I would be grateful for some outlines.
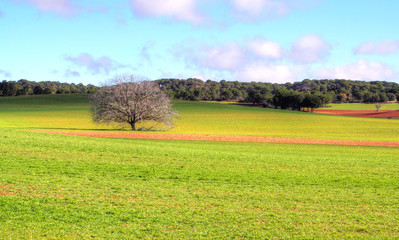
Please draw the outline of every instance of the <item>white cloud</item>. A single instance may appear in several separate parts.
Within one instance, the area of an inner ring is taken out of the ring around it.
[[[284,16],[295,9],[302,8],[319,2],[319,0],[223,0],[226,2],[232,7],[232,11],[233,15],[236,15],[243,19],[250,20],[261,18],[269,18],[280,17]]]
[[[177,58],[182,59],[191,67],[196,71],[211,71],[212,75],[221,74],[232,76],[239,81],[252,81],[275,82],[284,83],[297,81],[307,77],[312,63],[323,60],[328,55],[331,48],[324,40],[315,35],[305,35],[293,44],[289,51],[284,51],[283,47],[278,43],[260,37],[241,42],[227,42],[214,46],[202,45],[197,42],[188,40],[174,49],[174,53]]]
[[[184,54],[198,54],[193,57],[193,62],[197,65],[211,69],[218,70],[232,70],[240,66],[243,62],[245,58],[245,52],[240,46],[235,43],[231,43],[226,45],[217,47],[210,47],[204,46],[196,50],[196,52],[186,53]]]
[[[91,73],[93,74],[97,74],[104,73],[108,75],[110,71],[116,70],[127,66],[123,65],[110,58],[106,56],[103,56],[96,59],[94,57],[87,53],[82,53],[78,55],[80,56],[75,57],[67,56],[63,58],[77,66],[84,67]],[[69,75],[73,74],[73,72],[69,72]]]
[[[89,3],[85,4],[84,1],[72,0],[10,0],[17,3],[25,3],[31,5],[38,10],[43,13],[47,13],[47,12],[56,14],[63,17],[71,17],[83,12],[105,12],[108,10],[103,3],[99,2],[93,1]]]
[[[247,66],[240,70],[235,73],[235,76],[238,81],[248,81],[263,82],[284,83],[289,82],[293,82],[297,80],[294,73],[289,66],[285,65],[271,65],[259,63],[255,63]]]
[[[260,60],[262,61],[279,60],[283,57],[283,50],[280,44],[262,38],[258,38],[243,43],[229,42],[224,43],[217,46],[213,46],[197,44],[193,44],[191,41],[181,45],[177,48],[178,50],[174,52],[177,57],[182,57],[187,61],[198,67],[221,71],[228,70],[235,70],[252,62]]]
[[[355,48],[354,51],[355,54],[383,54],[381,55],[388,54],[393,54],[399,52],[399,41],[386,41],[384,42],[377,43],[369,42],[365,42]]]
[[[135,15],[147,17],[168,17],[180,21],[185,21],[197,24],[207,22],[212,22],[211,16],[213,11],[218,8],[223,10],[226,8],[231,9],[232,18],[238,16],[239,18],[249,20],[266,17],[267,18],[280,17],[285,15],[294,9],[309,5],[320,0],[130,0],[131,9]],[[206,9],[208,11],[199,11],[202,10]]]
[[[11,73],[0,69],[0,74],[4,76],[5,77],[10,78],[11,77]]]
[[[289,8],[289,5],[287,1],[267,0],[229,0],[233,6],[236,11],[253,16],[258,17],[263,12],[267,12],[265,13],[270,14],[283,15],[287,13]]]
[[[259,57],[270,59],[281,59],[283,54],[283,50],[280,44],[276,42],[271,41],[262,39],[257,39],[250,42],[249,41],[248,47],[251,52],[255,55]]]
[[[40,11],[43,12],[51,12],[64,16],[70,16],[74,14],[75,14],[78,9],[76,6],[74,6],[70,0],[14,0],[12,1],[19,2],[25,2],[32,5]]]
[[[393,68],[385,64],[380,62],[370,61],[363,59],[359,59],[356,63],[352,63],[347,65],[339,66],[331,68],[323,68],[319,69],[315,72],[315,76],[319,78],[334,79],[341,79],[362,80],[369,81],[378,80],[385,81],[394,80],[394,78],[397,74]]]
[[[72,69],[67,69],[65,72],[64,76],[68,78],[73,77],[73,78],[80,77],[81,75],[78,71],[70,70]]]
[[[164,16],[173,18],[177,20],[190,22],[195,23],[200,23],[202,20],[202,16],[198,13],[197,8],[197,0],[130,0],[131,8],[134,13],[140,16],[145,16],[160,17]]]
[[[324,59],[329,54],[332,47],[320,37],[316,35],[305,35],[295,42],[292,47],[289,53],[289,57],[293,60],[300,63],[312,63],[320,61]]]

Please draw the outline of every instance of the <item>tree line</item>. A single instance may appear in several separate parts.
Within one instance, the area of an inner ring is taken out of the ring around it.
[[[73,83],[62,83],[54,81],[49,81],[35,82],[23,79],[16,81],[11,81],[3,80],[0,84],[0,96],[13,96],[30,95],[53,94],[83,93],[93,93],[97,91],[98,87],[91,84],[85,85],[81,83],[77,84]]]
[[[200,79],[190,78],[185,80],[181,79],[162,79],[156,80],[162,90],[168,93],[172,98],[197,101],[201,100],[212,101],[235,101],[251,103],[265,107],[271,107],[285,109],[300,110],[304,108],[318,108],[331,102],[338,103],[348,102],[367,103],[394,101],[399,97],[399,84],[391,82],[379,81],[368,82],[339,79],[331,80],[312,80],[306,79],[300,82],[280,84],[275,83],[226,81],[224,80],[218,82],[210,80],[204,81]]]
[[[312,80],[306,79],[300,82],[280,84],[274,83],[227,81],[223,80],[219,82],[210,80],[204,81],[196,78],[182,79],[166,78],[168,79],[160,79],[155,81],[165,93],[166,92],[171,98],[198,101],[202,100],[209,101],[236,101],[253,104],[264,107],[298,110],[305,108],[318,108],[331,102],[336,103],[350,102],[363,103],[372,103],[394,101],[398,99],[399,95],[399,84],[393,82],[377,81],[368,82],[364,81],[357,81],[341,79],[329,80]],[[63,83],[52,81],[35,82],[22,79],[17,81],[5,81],[0,82],[0,96],[9,96],[51,94],[82,93],[94,93],[100,88],[91,84],[86,85],[70,83]]]

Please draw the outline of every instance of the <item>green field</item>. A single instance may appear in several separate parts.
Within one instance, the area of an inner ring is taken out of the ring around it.
[[[328,104],[332,107],[330,108],[327,109],[336,110],[376,110],[375,104],[355,103],[343,103],[339,104]],[[388,103],[383,103],[380,109],[381,111],[386,110],[399,110],[399,104],[397,103],[392,102]]]
[[[231,135],[265,136],[303,138],[324,139],[359,140],[392,141],[399,141],[399,121],[392,119],[380,119],[334,116],[304,112],[269,109],[225,104],[183,101],[175,101],[175,106],[180,115],[175,128],[166,133],[210,134]],[[12,98],[0,98],[0,127],[28,129],[95,130],[103,129],[112,130],[107,126],[98,126],[91,121],[87,96],[81,95],[71,97],[67,95],[50,95],[46,96],[32,96]]]
[[[381,147],[254,143],[88,138],[26,131],[26,129],[65,129],[110,131],[108,127],[92,125],[86,96],[50,96],[0,98],[0,239],[154,239],[329,239],[399,239],[399,148]],[[169,132],[180,133],[275,136],[336,139],[382,140],[399,141],[398,120],[352,118],[211,103],[178,101],[174,104],[180,113],[176,128]]]

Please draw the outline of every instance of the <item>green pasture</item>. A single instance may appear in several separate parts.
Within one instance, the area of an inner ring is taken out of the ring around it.
[[[49,134],[2,128],[0,146],[0,239],[155,239],[349,239],[394,239],[399,237],[399,213],[398,148],[286,144],[212,142],[90,138]]]
[[[338,104],[328,104],[332,107],[326,109],[337,110],[376,110],[375,104],[371,103],[370,104],[362,103],[342,103]],[[382,103],[382,105],[380,109],[381,111],[386,110],[399,110],[399,104],[394,102],[390,102],[388,103]]]
[[[399,239],[399,147],[381,147],[263,143],[151,140],[76,137],[28,131],[38,129],[101,131],[115,131],[108,127],[94,125],[90,119],[89,107],[86,95],[50,95],[0,98],[0,239]],[[218,134],[343,139],[399,141],[399,121],[391,119],[372,119],[345,117],[214,103],[175,101],[175,106],[180,115],[176,128],[164,133]]]
[[[176,127],[170,131],[176,133],[238,135],[261,136],[289,137],[298,138],[331,139],[365,140],[388,141],[399,141],[399,121],[392,119],[379,119],[337,116],[319,114],[307,112],[271,109],[215,103],[194,102],[184,101],[176,101],[175,105],[180,114],[180,118]]]
[[[98,129],[103,128],[92,123],[90,112],[90,108],[87,95],[41,95],[37,96],[4,97],[0,97],[0,127],[5,127],[20,128],[24,129],[29,128],[40,128],[49,129],[53,128],[76,129]]]
[[[335,116],[304,112],[270,109],[216,103],[183,101],[175,100],[174,105],[179,113],[179,117],[175,128],[165,133],[207,134],[234,135],[265,136],[305,138],[332,139],[364,140],[389,141],[399,141],[399,121],[394,119],[379,119]],[[70,130],[113,130],[108,126],[97,126],[91,120],[88,103],[86,95],[48,95],[46,96],[35,96],[0,98],[0,127],[8,127],[24,129],[47,129]]]

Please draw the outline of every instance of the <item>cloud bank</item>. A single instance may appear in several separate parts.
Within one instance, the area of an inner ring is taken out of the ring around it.
[[[319,78],[338,79],[347,79],[358,80],[373,81],[377,80],[386,81],[393,80],[397,73],[392,67],[380,62],[373,61],[369,61],[365,59],[359,59],[357,62],[341,66],[334,67],[330,68],[321,68],[315,72],[315,76]]]
[[[245,81],[268,82],[282,83],[299,81],[304,78],[345,79],[372,81],[380,80],[383,81],[393,81],[399,72],[393,67],[378,61],[372,61],[365,59],[360,59],[356,62],[350,63],[345,65],[330,67],[322,67],[317,69],[313,69],[314,64],[320,63],[324,63],[333,48],[330,44],[318,35],[304,35],[292,43],[292,45],[285,48],[277,42],[260,37],[240,42],[226,42],[214,46],[194,44],[190,41],[188,47],[183,47],[177,56],[189,63],[189,66],[195,69],[205,69],[213,71],[214,75],[229,74],[232,80]],[[395,44],[384,44],[373,45],[372,52],[391,52],[396,49]],[[386,49],[385,46],[391,46]]]
[[[289,57],[293,60],[300,63],[312,63],[320,61],[325,59],[329,55],[332,48],[329,44],[320,37],[316,35],[307,35],[303,36],[293,44],[289,53]]]
[[[284,83],[297,81],[305,76],[309,71],[311,64],[324,61],[333,47],[317,35],[304,35],[292,43],[292,46],[286,49],[277,42],[260,37],[239,42],[226,42],[215,46],[203,45],[189,41],[186,47],[178,47],[179,51],[176,55],[195,69],[205,69],[210,70],[216,73],[229,73],[234,80],[243,81],[263,81]]]
[[[251,20],[267,17],[268,18],[284,16],[294,9],[308,5],[318,1],[314,0],[130,0],[130,4],[133,14],[143,17],[168,17],[174,20],[188,22],[196,24],[206,22],[212,22],[211,16],[204,13],[209,11],[209,8],[225,8],[230,9],[231,19],[235,18]],[[206,11],[201,11],[204,7],[208,10]]]
[[[319,0],[124,0],[129,4],[132,12],[135,16],[155,18],[161,17],[165,17],[182,22],[188,22],[194,24],[198,24],[206,22],[210,23],[215,20],[210,13],[209,9],[216,10],[230,9],[230,19],[250,20],[279,17],[283,16],[296,9],[313,4]],[[97,10],[104,11],[104,8],[98,7],[102,3],[92,1],[90,7],[83,7],[83,2],[78,0],[9,0],[18,3],[23,3],[31,5],[42,12],[50,12],[65,17],[70,17],[82,12]]]
[[[179,48],[178,56],[182,56],[185,60],[196,66],[220,71],[228,70],[233,71],[240,68],[245,65],[258,61],[262,61],[271,62],[279,60],[283,58],[283,47],[278,43],[262,38],[258,38],[240,43],[234,42],[227,42],[213,46],[201,44],[196,44],[192,45],[192,41],[188,47]]]
[[[242,68],[237,71],[234,75],[238,81],[248,81],[263,82],[284,83],[289,82],[293,82],[297,80],[295,74],[289,66],[280,64],[275,65],[264,63],[253,63]]]

